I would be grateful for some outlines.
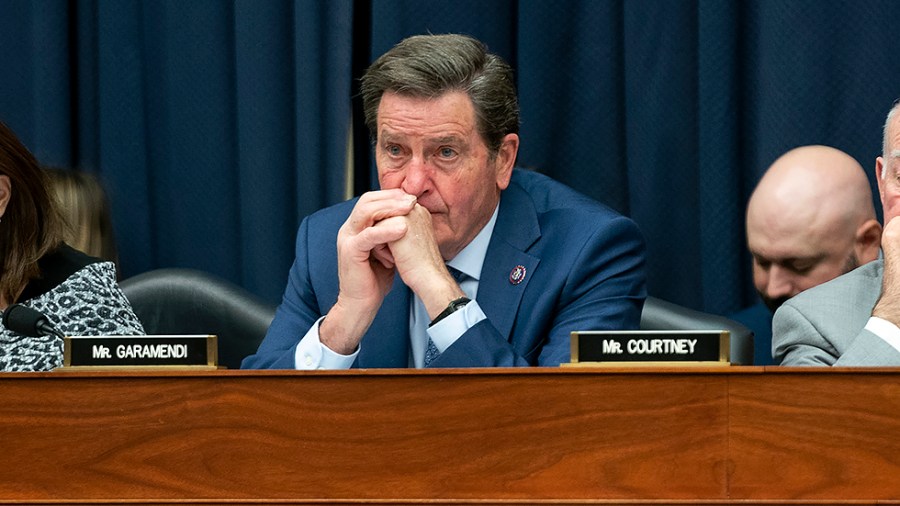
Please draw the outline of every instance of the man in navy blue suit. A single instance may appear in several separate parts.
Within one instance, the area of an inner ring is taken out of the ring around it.
[[[570,333],[576,330],[637,329],[645,295],[644,242],[633,221],[559,183],[537,173],[514,168],[519,142],[519,111],[510,67],[473,38],[457,35],[427,35],[407,38],[373,63],[361,80],[365,119],[371,133],[381,189],[317,212],[303,220],[297,235],[296,254],[283,299],[267,335],[256,354],[246,358],[241,367],[317,369],[399,367],[557,366],[570,360]]]

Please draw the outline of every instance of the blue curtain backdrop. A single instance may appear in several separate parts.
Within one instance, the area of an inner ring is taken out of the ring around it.
[[[408,34],[462,32],[480,38],[515,67],[522,109],[520,165],[544,172],[618,209],[638,221],[649,243],[650,293],[698,309],[724,314],[755,301],[744,237],[743,210],[753,186],[767,166],[784,151],[802,144],[828,144],[849,152],[871,173],[880,150],[884,115],[900,91],[900,39],[896,35],[900,1],[758,0],[751,2],[712,0],[371,0],[198,0],[186,1],[94,0],[0,0],[0,118],[14,129],[43,162],[97,173],[110,191],[124,277],[159,267],[193,267],[221,275],[274,302],[279,300],[293,256],[294,235],[300,220],[311,212],[372,187],[374,181],[368,140],[360,118],[356,81],[370,61]]]

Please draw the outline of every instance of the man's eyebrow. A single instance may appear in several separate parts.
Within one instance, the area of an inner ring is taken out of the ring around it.
[[[379,134],[379,139],[385,139],[383,138],[392,139],[398,137],[399,135],[394,132],[390,130],[384,129],[386,130],[382,130]]]
[[[805,267],[810,267],[818,264],[825,259],[825,255],[815,255],[804,257],[791,257],[780,259],[772,263],[774,263],[794,268],[799,265]]]
[[[791,257],[784,259],[787,262],[793,262],[814,261],[819,260],[825,258],[825,255],[821,254],[812,255],[803,257]]]
[[[435,143],[458,143],[462,141],[462,137],[455,135],[448,135],[446,136],[438,137],[430,140]]]
[[[465,143],[465,137],[454,134],[449,134],[431,138],[426,138],[424,141],[430,144],[461,144]],[[406,138],[405,134],[385,129],[380,132],[378,137],[378,141],[395,142]]]
[[[816,254],[808,256],[800,256],[778,257],[771,258],[751,251],[751,256],[758,261],[766,261],[779,264],[789,264],[807,261],[819,261],[825,258],[825,255],[821,254]]]

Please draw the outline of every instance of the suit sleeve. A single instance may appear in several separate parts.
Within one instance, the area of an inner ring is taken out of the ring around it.
[[[645,250],[643,238],[636,224],[629,219],[619,216],[608,221],[581,244],[555,245],[560,248],[570,248],[577,252],[567,272],[552,270],[557,266],[548,266],[549,271],[564,278],[559,293],[549,296],[544,286],[535,279],[531,282],[516,319],[518,325],[528,321],[528,327],[536,330],[531,334],[509,342],[491,323],[490,316],[472,327],[431,364],[437,367],[462,367],[557,366],[570,360],[570,333],[575,330],[618,330],[639,328],[641,309],[646,295]]]
[[[900,353],[886,341],[881,337],[865,328],[854,340],[848,348],[834,364],[836,366],[895,366],[900,365]]]
[[[282,302],[278,308],[272,323],[256,354],[246,357],[240,367],[248,369],[295,369],[296,346],[321,315],[319,305],[311,287],[308,252],[309,228],[309,217],[302,222],[297,235],[295,260],[290,269],[287,284]]]
[[[794,366],[895,366],[900,364],[900,352],[888,343],[884,337],[872,332],[868,326],[858,330],[848,331],[842,329],[829,332],[820,329],[822,325],[829,325],[824,321],[818,325],[812,321],[799,309],[789,301],[779,308],[773,320],[773,354],[776,359],[781,359],[781,365]]]
[[[775,362],[787,366],[815,366],[834,365],[840,354],[835,347],[804,314],[788,302],[782,305],[776,312],[773,319],[773,336],[772,351]]]

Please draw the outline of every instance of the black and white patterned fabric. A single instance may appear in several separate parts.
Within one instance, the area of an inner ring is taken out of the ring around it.
[[[115,265],[111,262],[99,262],[90,264],[78,270],[55,287],[35,298],[23,301],[22,304],[42,312],[60,332],[68,336],[83,335],[144,335],[144,330],[127,299],[119,288],[116,280]],[[47,371],[63,365],[63,343],[59,338],[51,336],[35,338],[12,332],[0,323],[0,371]]]

